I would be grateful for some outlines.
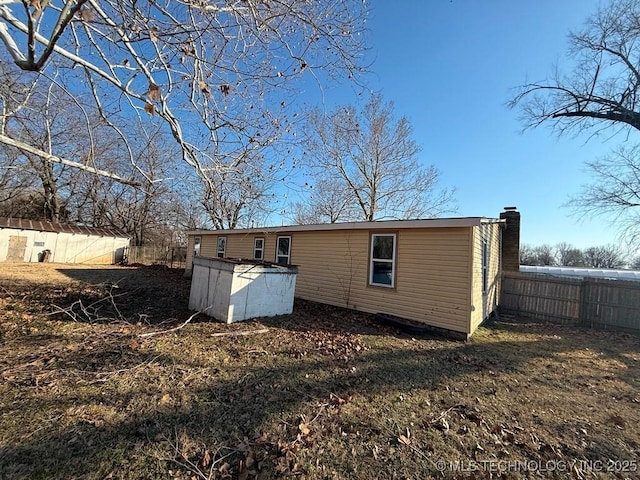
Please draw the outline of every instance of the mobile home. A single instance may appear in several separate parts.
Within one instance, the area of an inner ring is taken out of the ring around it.
[[[466,217],[418,220],[403,220],[307,225],[227,230],[194,230],[188,232],[187,275],[191,270],[193,256],[247,259],[294,265],[298,267],[295,297],[366,312],[387,314],[454,332],[468,338],[497,307],[502,266],[502,233],[507,221],[503,218]]]

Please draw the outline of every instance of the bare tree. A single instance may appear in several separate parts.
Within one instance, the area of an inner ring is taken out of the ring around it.
[[[58,144],[67,151],[86,152],[81,136],[75,134],[78,130],[78,122],[74,116],[74,112],[67,101],[54,99],[49,89],[43,97],[38,94],[34,94],[30,106],[21,109],[12,119],[13,126],[12,131],[38,149],[51,153],[54,144]],[[68,173],[70,166],[52,162],[32,152],[17,149],[25,159],[24,165],[38,180],[40,185],[39,194],[43,208],[42,217],[53,222],[63,221],[67,219],[65,201],[62,191],[73,182],[74,176]]]
[[[537,260],[537,265],[546,266],[552,266],[556,264],[556,262],[552,246],[547,244],[543,244],[538,246],[534,248],[534,254]]]
[[[581,250],[566,242],[560,242],[555,247],[556,257],[556,261],[557,265],[562,266],[574,266],[579,267],[584,265],[583,255]]]
[[[340,189],[351,198],[352,209],[335,209],[347,212],[357,211],[357,219],[369,221],[386,218],[415,218],[423,216],[432,217],[455,210],[453,205],[454,189],[438,187],[440,172],[433,166],[422,166],[418,160],[419,147],[412,137],[412,126],[406,117],[394,118],[392,102],[384,102],[382,95],[373,94],[360,112],[352,105],[341,107],[327,116],[317,109],[310,111],[307,132],[308,162],[314,178]],[[334,198],[341,203],[343,195],[336,196],[329,190],[331,198],[315,199],[316,205],[329,202]]]
[[[129,181],[113,173],[98,168],[92,154],[78,160],[77,152],[94,152],[93,135],[95,115],[91,118],[96,109],[86,108],[79,96],[61,86],[57,78],[48,78],[43,75],[35,76],[31,79],[23,79],[18,70],[10,66],[0,55],[0,143],[6,149],[17,149],[35,165],[36,158],[42,163],[42,169],[47,169],[52,173],[54,164],[71,167],[128,183]],[[69,137],[74,145],[83,145],[80,150],[69,147]],[[40,179],[47,184],[46,172],[41,172]],[[61,122],[58,117],[63,117],[68,123]]]
[[[587,168],[592,177],[592,181],[583,186],[579,194],[571,198],[568,204],[581,214],[585,213],[604,216],[613,221],[619,226],[623,237],[632,242],[638,239],[640,232],[640,191],[640,145],[624,146],[616,148],[612,154],[597,160],[586,162]]]
[[[27,149],[18,148],[12,145],[2,145],[3,149],[9,156],[5,165],[6,176],[23,179],[22,183],[25,188],[22,198],[28,198],[30,204],[41,206],[39,214],[34,210],[22,210],[22,214],[50,220],[55,222],[67,220],[67,204],[82,177],[77,170],[97,173],[96,141],[104,135],[103,123],[94,114],[96,110],[87,109],[79,100],[59,89],[55,83],[42,79],[37,89],[29,90],[27,86],[14,80],[4,65],[0,69],[6,75],[0,75],[8,82],[0,84],[0,105],[4,114],[0,116],[0,130],[34,147]],[[72,170],[72,166],[64,162],[52,162],[47,155],[53,155],[54,151],[65,156],[72,155],[77,158],[79,167]],[[114,141],[112,135],[105,144]],[[36,152],[46,152],[44,157]]]
[[[548,81],[524,84],[509,104],[521,107],[524,124],[528,127],[549,123],[558,133],[591,131],[594,135],[607,128],[640,130],[640,4],[640,0],[611,0],[599,8],[587,21],[583,30],[569,34],[569,53],[575,64],[573,70],[565,74],[558,67]],[[638,173],[638,146],[619,148],[608,158],[587,162],[587,167],[594,176],[594,180],[583,188],[581,193],[568,202],[580,213],[606,215],[615,220],[621,228],[623,234],[633,240],[637,237],[640,218],[634,208],[640,203]]]
[[[31,172],[26,171],[20,157],[19,152],[14,149],[6,148],[0,149],[0,216],[15,216],[21,207],[25,206],[24,198],[29,196],[29,190],[33,183]]]
[[[614,245],[607,245],[603,246],[586,248],[583,252],[585,266],[595,268],[607,268],[616,269],[624,267],[626,261],[620,248]]]
[[[0,3],[0,38],[16,65],[23,70],[37,72],[76,94],[92,101],[105,121],[127,141],[126,131],[113,114],[121,112],[124,117],[149,115],[160,118],[179,146],[181,159],[195,171],[211,191],[215,191],[217,176],[228,173],[247,145],[268,134],[270,143],[288,133],[289,104],[295,100],[295,91],[290,88],[293,79],[308,75],[320,84],[331,78],[355,78],[361,73],[365,38],[364,29],[367,6],[360,0],[321,0],[310,2],[294,0],[215,0],[208,2],[189,0],[183,2],[136,0],[58,0],[35,2],[8,0]],[[60,162],[82,168],[82,162],[43,150],[3,129],[0,133],[0,142],[40,156],[50,162]],[[119,173],[100,171],[101,175],[122,178]],[[130,160],[135,166],[135,157],[131,151]],[[34,75],[32,85],[40,78]]]
[[[543,266],[552,266],[556,264],[553,246],[546,244],[536,246],[532,246],[524,243],[520,248],[520,265]]]
[[[598,131],[612,126],[629,127],[640,130],[640,23],[640,0],[613,0],[600,8],[587,21],[583,30],[569,33],[569,53],[576,66],[569,74],[563,74],[558,67],[548,81],[528,83],[519,88],[518,92],[510,102],[511,107],[520,106],[526,127],[538,126],[543,123],[550,123],[557,132],[562,133],[568,130],[581,131],[594,128]]]
[[[320,172],[315,182],[309,186],[309,191],[303,201],[297,202],[293,205],[293,212],[292,219],[295,224],[310,224],[333,223],[350,220],[358,217],[358,211],[353,202],[353,197],[348,189],[345,189],[343,184],[340,180],[322,176],[327,172]]]
[[[185,212],[182,203],[189,198],[185,193],[185,184],[196,182],[198,177],[175,178],[175,172],[171,163],[165,160],[179,154],[179,150],[160,127],[153,131],[138,125],[132,125],[130,130],[132,139],[129,144],[132,150],[136,164],[144,170],[144,175],[128,163],[128,153],[124,153],[125,145],[104,146],[100,153],[110,158],[109,165],[115,170],[124,170],[124,166],[129,165],[129,177],[140,186],[125,185],[115,180],[88,174],[72,197],[69,206],[78,222],[95,226],[107,226],[117,228],[129,234],[134,245],[152,244],[159,246],[175,243],[173,231],[182,228],[183,222],[181,218]]]
[[[537,265],[537,260],[534,251],[534,247],[529,244],[520,244],[520,264],[523,265],[532,266]]]
[[[272,155],[265,152],[269,145],[262,146],[252,141],[236,158],[227,160],[227,168],[219,168],[203,185],[202,204],[215,229],[231,229],[243,226],[248,227],[254,225],[259,218],[270,213],[272,197],[271,190],[277,179],[285,176],[283,162],[266,160],[265,155]]]

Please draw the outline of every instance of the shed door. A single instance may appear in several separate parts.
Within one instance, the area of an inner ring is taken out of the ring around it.
[[[27,236],[9,236],[9,246],[6,260],[12,262],[23,262],[25,254],[27,241]]]

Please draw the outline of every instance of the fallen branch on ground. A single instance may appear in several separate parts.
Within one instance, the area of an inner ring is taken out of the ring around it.
[[[184,322],[180,325],[176,327],[166,330],[153,332],[143,333],[138,336],[145,338],[163,334],[174,332],[179,330],[183,328],[187,325],[198,315],[203,311],[199,311],[192,315]]]
[[[438,417],[431,420],[430,423],[432,424],[436,424],[446,417],[450,412],[463,408],[465,408],[465,404],[456,404],[441,413]]]
[[[128,295],[128,292],[113,294],[113,290],[121,287],[116,283],[100,283],[102,284],[91,285],[91,287],[102,288],[109,288],[105,296],[85,306],[81,299],[76,300],[68,307],[64,308],[55,304],[50,305],[54,310],[47,315],[63,314],[67,316],[72,320],[76,322],[101,323],[114,322],[129,323],[122,314],[116,303],[116,298]],[[117,315],[117,317],[104,317],[100,315],[100,310],[105,302],[109,302],[111,306]]]
[[[198,315],[207,311],[210,307],[205,309],[197,312],[192,315],[184,322],[180,325],[176,327],[167,330],[152,332],[144,333],[139,335],[139,337],[147,338],[158,335],[174,332],[179,330],[183,328],[187,325]],[[224,332],[216,333],[211,334],[212,337],[231,336],[240,336],[264,333],[268,332],[267,328],[253,330],[243,331]]]
[[[266,328],[251,330],[243,331],[223,332],[215,333],[211,334],[212,337],[233,336],[242,336],[255,334],[266,333],[270,330]]]

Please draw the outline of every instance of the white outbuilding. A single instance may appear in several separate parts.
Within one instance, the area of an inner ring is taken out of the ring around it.
[[[100,228],[16,218],[0,217],[0,262],[45,262],[88,264],[113,264],[122,261],[129,243],[128,235],[116,229],[108,228]]]
[[[559,277],[582,278],[599,278],[615,280],[640,281],[640,271],[633,270],[613,269],[598,268],[578,267],[536,266],[520,265],[520,273],[528,273],[549,275]]]

